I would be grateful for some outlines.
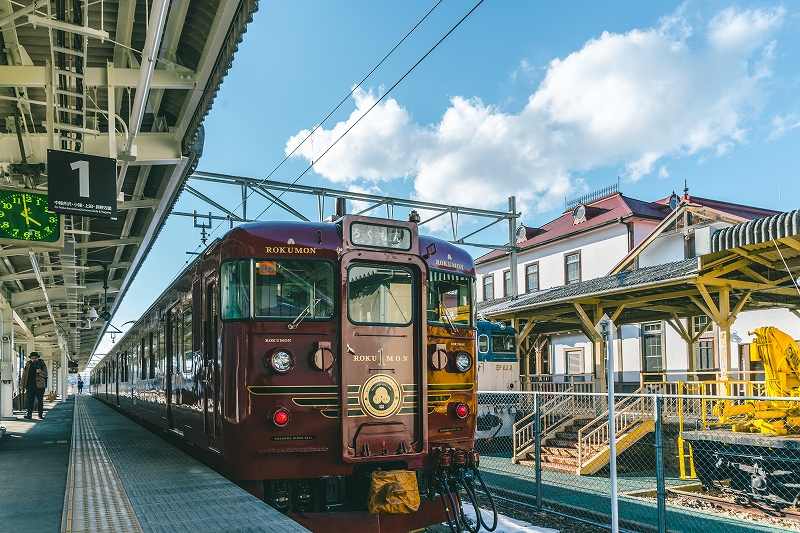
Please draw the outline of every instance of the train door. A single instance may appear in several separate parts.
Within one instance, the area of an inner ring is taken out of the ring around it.
[[[203,389],[204,419],[204,426],[206,434],[211,442],[218,436],[217,430],[219,414],[218,388],[219,384],[219,367],[218,326],[218,313],[216,295],[216,281],[211,281],[206,284],[203,299],[204,310],[203,331],[204,359],[204,385]]]
[[[403,455],[406,459],[427,454],[427,377],[422,349],[426,344],[425,315],[423,311],[424,266],[418,258],[403,257],[402,263],[386,263],[386,253],[362,251],[344,253],[342,260],[342,373],[341,402],[343,459],[348,462],[368,461],[371,455]]]

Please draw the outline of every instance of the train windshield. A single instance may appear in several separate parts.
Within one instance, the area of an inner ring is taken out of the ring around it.
[[[332,263],[326,261],[302,260],[243,260],[227,262],[222,265],[222,307],[224,319],[248,318],[282,320],[293,320],[302,315],[304,320],[331,319],[334,313],[334,276]],[[252,286],[252,307],[250,303],[250,286]]]
[[[516,354],[516,348],[515,333],[494,333],[491,335],[492,347],[492,351],[495,353],[512,353]]]
[[[442,324],[450,327],[461,326],[472,327],[472,288],[473,282],[471,277],[450,273],[431,270],[428,281],[428,295],[427,310],[429,323]]]
[[[410,269],[399,267],[364,265],[354,265],[348,271],[348,312],[351,322],[359,324],[406,325],[410,324],[413,318],[413,308],[414,280]]]

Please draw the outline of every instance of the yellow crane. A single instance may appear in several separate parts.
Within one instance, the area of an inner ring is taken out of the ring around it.
[[[751,346],[751,359],[759,360],[763,363],[766,380],[765,384],[767,397],[800,397],[800,349],[792,337],[774,327],[760,327],[750,334],[755,336],[755,341]],[[798,402],[764,399],[766,400],[747,400],[742,403],[734,403],[734,400],[723,400],[714,405],[713,414],[719,417],[718,423],[722,425],[730,424],[733,431],[779,435],[800,434],[800,410]]]

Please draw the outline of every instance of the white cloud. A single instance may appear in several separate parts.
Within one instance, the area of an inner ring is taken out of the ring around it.
[[[782,137],[788,133],[789,131],[800,127],[800,115],[794,113],[784,116],[777,116],[772,119],[772,130],[768,136],[768,140],[775,140]]]
[[[381,102],[314,166],[316,171],[329,180],[346,183],[411,178],[417,199],[447,204],[505,209],[508,196],[516,195],[519,208],[527,213],[551,209],[582,186],[579,176],[590,170],[603,167],[626,168],[625,179],[638,180],[650,175],[669,176],[664,158],[725,153],[746,141],[748,120],[760,111],[765,97],[764,80],[770,76],[774,34],[786,15],[783,9],[738,11],[732,8],[720,12],[708,24],[705,40],[695,35],[689,46],[692,30],[681,9],[661,20],[658,28],[632,30],[625,34],[605,33],[564,58],[553,59],[547,67],[545,77],[520,113],[508,114],[476,98],[454,97],[439,123],[428,126],[415,124],[409,112],[391,97]],[[313,152],[308,141],[297,152],[307,160],[316,158],[378,100],[374,93],[360,90],[355,93],[356,109],[347,120],[315,133]],[[287,154],[308,132],[303,130],[287,142]],[[782,123],[775,122],[775,132],[781,132]],[[523,60],[522,70],[531,67]]]

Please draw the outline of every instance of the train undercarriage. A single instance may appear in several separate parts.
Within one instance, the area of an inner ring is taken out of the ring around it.
[[[766,505],[775,508],[796,507],[800,499],[800,435],[776,437],[757,434],[737,433],[721,430],[684,431],[682,437],[692,445],[692,454],[696,475],[705,488],[715,487],[750,502]]]

